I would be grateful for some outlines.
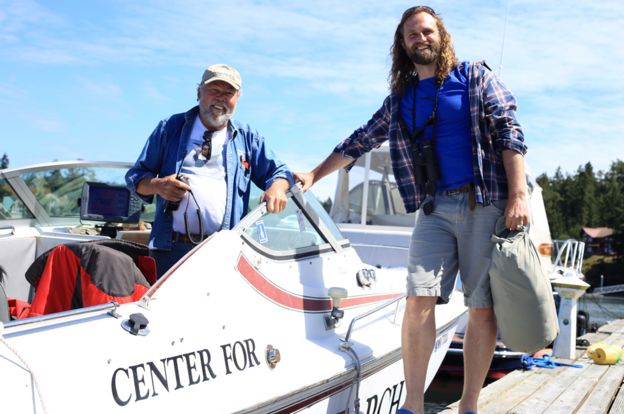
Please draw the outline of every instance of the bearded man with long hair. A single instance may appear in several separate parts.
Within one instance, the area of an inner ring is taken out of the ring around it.
[[[496,327],[488,276],[492,245],[490,238],[497,220],[502,216],[508,229],[517,230],[528,224],[527,190],[524,172],[524,157],[526,150],[522,129],[516,119],[516,101],[506,87],[483,62],[459,62],[453,49],[451,37],[439,15],[428,6],[416,6],[405,11],[396,29],[391,51],[392,65],[389,77],[390,94],[370,120],[338,145],[328,157],[310,172],[294,174],[304,191],[324,176],[340,168],[350,168],[358,157],[388,141],[393,171],[407,213],[416,212],[415,225],[411,240],[407,268],[407,301],[402,330],[402,347],[407,397],[399,414],[423,414],[426,371],[435,340],[435,304],[448,302],[459,270],[465,303],[468,308],[468,322],[464,340],[464,385],[459,408],[460,414],[476,413],[479,394],[490,364],[496,342]]]

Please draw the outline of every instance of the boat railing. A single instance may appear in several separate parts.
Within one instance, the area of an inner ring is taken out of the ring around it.
[[[555,257],[553,265],[555,273],[558,273],[566,277],[582,277],[582,267],[585,249],[585,244],[584,242],[572,239],[565,240],[553,240],[553,242]]]
[[[378,306],[364,313],[353,318],[350,323],[348,330],[343,341],[348,344],[355,323],[383,309],[393,304],[397,303],[397,310],[395,313],[395,319],[398,312],[398,302],[406,297],[406,295],[401,295]]]
[[[0,237],[2,237],[11,236],[15,234],[15,226],[11,225],[0,225]]]
[[[66,318],[85,314],[106,311],[112,316],[118,317],[115,311],[120,305],[116,302],[109,302],[107,303],[81,308],[59,312],[21,319],[11,321],[4,324],[4,328],[15,328],[37,323],[53,321],[61,319],[66,321]]]

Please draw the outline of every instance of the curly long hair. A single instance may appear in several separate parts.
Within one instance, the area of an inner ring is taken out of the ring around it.
[[[444,79],[448,76],[450,72],[458,63],[452,43],[451,35],[446,29],[440,16],[434,10],[427,6],[416,6],[406,10],[403,14],[401,20],[396,29],[394,37],[394,42],[390,49],[390,53],[392,57],[392,65],[389,76],[390,85],[390,89],[393,94],[402,95],[416,74],[414,64],[408,55],[405,49],[403,39],[403,27],[407,19],[414,15],[424,12],[430,15],[435,19],[440,36],[440,55],[437,60],[436,77],[438,84],[441,84]]]

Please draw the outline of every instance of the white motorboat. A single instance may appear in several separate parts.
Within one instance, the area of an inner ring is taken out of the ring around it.
[[[0,323],[0,399],[3,410],[12,413],[149,413],[170,411],[223,413],[240,412],[269,413],[311,412],[328,413],[359,412],[395,412],[405,396],[400,343],[401,320],[404,309],[405,273],[400,271],[365,264],[310,192],[303,194],[293,187],[286,210],[279,214],[268,214],[263,203],[251,211],[234,230],[215,233],[189,253],[137,301],[122,304],[108,303]],[[98,221],[80,221],[84,182],[103,182],[121,189],[128,163],[71,162],[0,171],[0,264],[6,271],[5,287],[8,296],[27,301],[38,294],[24,277],[33,260],[53,247],[82,241],[145,236],[146,230],[113,227],[105,216],[88,215]],[[450,344],[458,322],[466,310],[459,297],[436,309],[436,344],[428,367],[427,384],[432,380]],[[142,215],[149,216],[150,205]]]

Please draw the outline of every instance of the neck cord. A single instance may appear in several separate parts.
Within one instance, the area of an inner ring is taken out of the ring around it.
[[[419,83],[419,79],[416,75],[416,81],[413,90],[412,115],[412,122],[413,140],[416,145],[418,139],[424,132],[427,126],[432,125],[432,136],[431,140],[434,144],[435,134],[435,120],[437,112],[438,103],[439,99],[439,93],[443,83],[436,81],[436,90],[433,109],[431,115],[427,119],[425,123],[417,131],[416,126],[416,110],[417,94],[417,90]]]
[[[196,245],[203,241],[204,237],[203,224],[201,215],[199,205],[196,199],[192,190],[189,190],[190,196],[187,200],[186,208],[184,214],[184,220],[187,237],[192,244]],[[198,221],[199,229],[199,240],[194,240],[190,231],[188,223],[188,210],[190,202],[190,197],[192,197],[194,202],[196,206],[196,213]]]

